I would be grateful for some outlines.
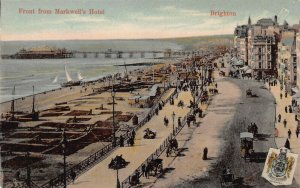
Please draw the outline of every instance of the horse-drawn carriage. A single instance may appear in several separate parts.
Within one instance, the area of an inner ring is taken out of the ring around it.
[[[220,181],[221,183],[221,187],[231,187],[233,186],[234,178],[234,173],[233,175],[231,171],[228,167],[227,169],[224,169],[224,170],[221,177]]]
[[[252,90],[251,89],[247,89],[246,91],[246,95],[247,97],[251,97],[252,95]]]
[[[258,128],[256,124],[257,123],[250,123],[252,124],[248,125],[248,132],[252,133],[255,137],[258,133]]]
[[[114,170],[124,168],[131,162],[124,161],[126,160],[121,156],[123,155],[118,156],[118,154],[114,159],[113,157],[109,165],[108,164],[108,168],[112,169],[116,169]]]
[[[194,114],[190,114],[189,116],[188,114],[187,121],[188,126],[190,126],[190,124],[192,121],[195,125],[196,121],[196,116]]]
[[[219,71],[219,76],[225,76],[225,72],[223,71]]]
[[[258,95],[254,93],[253,93],[251,89],[247,89],[246,92],[246,97],[258,97]]]
[[[233,185],[234,180],[234,176],[230,171],[228,172],[226,171],[225,173],[224,171],[221,177],[221,181],[220,179],[221,183],[221,187],[232,187]]]
[[[163,171],[163,162],[162,164],[163,160],[161,159],[154,159],[152,160],[148,163],[147,169],[149,174],[149,175],[156,176],[158,174],[162,173]]]
[[[254,136],[253,138],[253,133],[246,132],[242,132],[241,134],[240,132],[241,148],[240,146],[241,150],[241,157],[245,159],[246,160],[250,160],[255,156],[254,153],[253,146],[253,142]]]
[[[167,157],[170,156],[177,156],[178,154],[178,143],[176,139],[177,138],[174,138],[170,140],[166,150],[166,153]]]
[[[184,106],[184,102],[181,100],[179,101],[177,106],[179,107],[183,107]]]
[[[201,105],[203,102],[207,102],[209,98],[208,94],[203,94],[200,99]]]
[[[156,136],[156,131],[152,130],[151,130],[148,128],[143,131],[145,132],[143,138],[146,139],[154,139]]]

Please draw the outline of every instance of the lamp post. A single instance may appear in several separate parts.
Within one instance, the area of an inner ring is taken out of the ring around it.
[[[276,108],[277,104],[275,100],[274,104],[275,110],[275,120],[274,127],[276,127],[277,118],[276,113]]]
[[[112,90],[111,94],[113,101],[113,105],[112,103],[113,109],[113,142],[112,143],[114,147],[116,146],[116,142],[115,129],[115,93],[114,88],[112,85]]]
[[[66,177],[66,154],[67,140],[65,132],[65,130],[63,130],[63,139],[62,143],[63,153],[63,166],[64,174],[63,179],[64,177],[63,181],[64,179],[64,188],[68,187],[67,186]]]
[[[26,183],[29,188],[31,188],[31,170],[28,164],[26,169],[27,171]],[[25,157],[27,161],[28,162],[29,162],[29,158],[30,154],[28,151],[25,156]]]
[[[172,114],[173,124],[173,134],[175,137],[175,130],[174,125],[175,115],[174,110]]]
[[[117,169],[117,183],[116,187],[119,188],[121,187],[118,173],[119,169],[118,167]]]
[[[195,104],[196,90],[196,85],[195,84],[197,83],[193,83],[195,85],[192,86],[193,90],[192,88],[193,102],[193,114],[195,110]]]
[[[203,59],[202,64],[201,69],[202,67],[201,74],[201,79],[202,77],[201,82],[201,89],[203,92],[204,78],[204,61]]]

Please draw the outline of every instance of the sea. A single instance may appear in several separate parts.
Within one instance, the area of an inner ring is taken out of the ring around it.
[[[97,57],[93,54],[88,54],[86,58],[79,54],[73,58],[59,59],[1,59],[0,66],[0,103],[12,100],[12,91],[15,86],[15,93],[14,98],[24,97],[33,94],[32,87],[33,85],[35,89],[34,93],[38,93],[54,89],[61,88],[60,84],[66,82],[65,65],[73,80],[77,80],[78,71],[81,74],[85,81],[95,80],[110,74],[125,72],[125,66],[116,66],[119,65],[141,63],[156,63],[163,62],[163,53],[158,53],[155,58],[152,53],[146,53],[144,58],[142,58],[140,53],[135,53],[132,58],[128,55],[124,54],[123,58],[119,58],[112,56],[112,58],[105,58],[103,54],[101,54]],[[13,54],[24,48],[25,49],[36,47],[46,46],[58,48],[65,48],[68,50],[76,50],[84,52],[106,51],[106,50],[110,49],[114,51],[163,51],[167,49],[176,50],[182,50],[184,46],[175,42],[173,42],[162,40],[102,40],[97,41],[83,40],[72,40],[68,41],[5,41],[1,43],[1,54]],[[126,66],[127,71],[140,68],[142,66]],[[53,82],[57,77],[57,82]]]

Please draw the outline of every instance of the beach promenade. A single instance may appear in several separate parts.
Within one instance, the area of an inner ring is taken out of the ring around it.
[[[178,96],[179,97],[174,99],[175,105],[166,104],[160,112],[159,110],[159,115],[154,117],[142,128],[138,130],[136,134],[135,145],[132,147],[127,147],[127,146],[116,149],[110,156],[76,179],[75,183],[67,186],[71,188],[76,187],[76,188],[85,187],[106,187],[104,188],[116,187],[117,179],[117,172],[114,170],[108,168],[108,164],[111,162],[111,158],[115,157],[117,155],[122,155],[125,160],[130,162],[126,168],[119,170],[119,179],[121,183],[124,180],[136,170],[148,157],[150,155],[156,150],[169,135],[173,130],[172,125],[173,123],[171,115],[173,112],[176,114],[174,124],[176,128],[178,122],[177,121],[178,117],[183,117],[191,110],[186,106],[192,98],[191,92],[187,91],[185,92],[180,92]],[[143,135],[146,128],[157,131],[157,137],[154,139],[143,139]],[[183,100],[186,105],[182,108],[177,106],[178,100]],[[163,118],[166,116],[169,120],[169,125],[164,127]]]
[[[232,123],[232,120],[236,110],[235,103],[239,101],[239,98],[242,94],[240,90],[233,84],[220,78],[217,82],[218,86],[219,94],[211,97],[213,99],[207,108],[203,108],[206,112],[205,118],[197,118],[197,125],[189,127],[185,126],[181,132],[176,136],[179,143],[179,147],[182,151],[180,155],[176,158],[172,157],[160,156],[163,160],[166,169],[164,174],[160,178],[150,177],[150,179],[143,178],[142,181],[146,187],[160,188],[161,187],[173,187],[198,178],[207,176],[209,171],[220,155],[221,148],[224,142],[222,135],[224,128]],[[202,160],[203,150],[206,146],[208,149],[208,160]],[[229,100],[233,104],[228,105]],[[229,89],[232,92],[228,92]],[[231,113],[225,113],[229,111]]]

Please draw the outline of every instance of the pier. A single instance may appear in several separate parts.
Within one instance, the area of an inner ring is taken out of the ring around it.
[[[124,58],[146,58],[144,57],[151,58],[162,58],[183,57],[189,57],[192,55],[199,55],[203,54],[203,50],[195,51],[186,51],[180,50],[174,51],[170,49],[162,50],[156,50],[134,51],[122,51],[109,49],[105,51],[69,51],[62,56],[54,56],[38,55],[32,56],[34,55],[28,55],[28,54],[20,56],[20,53],[12,54],[13,55],[7,54],[2,54],[1,57],[3,59],[37,59],[58,58],[92,58],[90,57],[97,58],[119,58],[117,59]],[[22,54],[24,54],[24,50],[23,49]]]

